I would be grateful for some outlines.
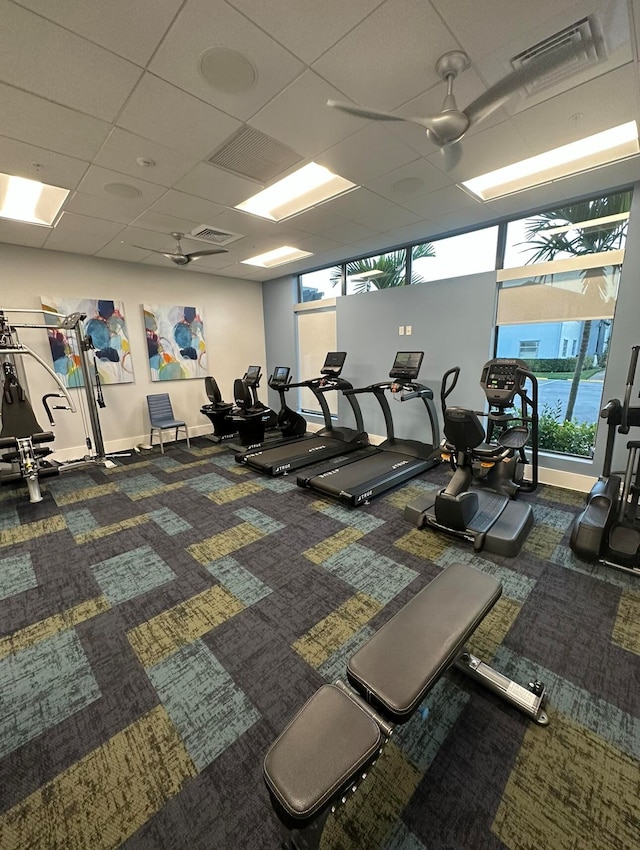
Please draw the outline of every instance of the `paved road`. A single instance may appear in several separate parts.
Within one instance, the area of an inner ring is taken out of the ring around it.
[[[575,421],[593,423],[597,421],[602,404],[602,397],[603,383],[601,379],[591,379],[580,382],[573,415]],[[561,404],[561,421],[564,416],[571,386],[571,380],[549,380],[539,379],[539,413],[542,414],[545,403],[554,408],[559,400]]]

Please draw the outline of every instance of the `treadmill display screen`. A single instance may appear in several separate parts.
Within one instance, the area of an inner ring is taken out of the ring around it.
[[[321,372],[323,374],[339,375],[342,370],[346,357],[346,352],[329,352],[326,357]]]
[[[424,354],[424,352],[397,352],[393,366],[389,374],[391,378],[401,378],[411,380],[415,380],[418,376]]]
[[[287,383],[290,371],[289,367],[276,366],[272,378],[272,383],[283,384]]]

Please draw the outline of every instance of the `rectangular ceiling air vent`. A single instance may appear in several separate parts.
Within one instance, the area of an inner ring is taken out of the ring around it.
[[[604,57],[604,43],[595,16],[587,16],[518,54],[510,61],[514,69],[524,68],[534,62],[544,62],[545,57],[549,58],[552,69],[545,73],[538,74],[524,86],[527,95],[535,94],[557,83],[581,70],[596,64]],[[551,61],[552,53],[558,50],[567,51],[567,60],[558,66]]]
[[[234,135],[207,160],[210,164],[220,167],[238,175],[266,184],[301,161],[304,158],[285,145],[259,131],[245,125],[238,130]]]
[[[242,238],[244,235],[227,231],[204,224],[202,224],[192,230],[188,235],[191,238],[210,243],[219,246],[225,246]]]

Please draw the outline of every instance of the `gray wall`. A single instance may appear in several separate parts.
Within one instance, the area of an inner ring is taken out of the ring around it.
[[[442,375],[453,366],[460,366],[461,373],[458,385],[449,402],[479,408],[483,407],[483,395],[478,384],[481,366],[491,355],[492,340],[490,331],[494,322],[496,289],[494,271],[455,279],[361,294],[337,299],[337,348],[349,352],[343,375],[357,387],[387,379],[397,350],[425,351],[419,380],[432,389],[441,427],[439,392]],[[401,405],[389,397],[397,436],[431,442],[426,412],[422,403],[415,399]],[[384,420],[377,401],[371,396],[359,396],[366,429],[371,434],[385,436]],[[412,336],[399,336],[399,325],[412,327]],[[340,417],[347,421],[348,414],[341,401]]]

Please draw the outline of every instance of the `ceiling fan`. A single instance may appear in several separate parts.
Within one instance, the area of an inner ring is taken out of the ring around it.
[[[470,127],[480,123],[505,103],[514,94],[526,86],[543,78],[579,55],[580,51],[570,42],[543,53],[509,74],[492,86],[463,110],[459,110],[453,93],[453,83],[457,76],[471,64],[468,56],[462,51],[451,51],[440,57],[435,66],[436,72],[447,85],[447,91],[440,113],[423,117],[406,117],[329,99],[327,105],[362,118],[385,121],[401,121],[416,124],[425,130],[429,139],[441,149],[454,145],[464,137]],[[586,46],[583,42],[580,52],[584,52]]]
[[[227,249],[222,248],[218,248],[203,250],[199,250],[189,253],[185,253],[182,249],[180,240],[184,237],[183,233],[174,232],[170,234],[176,241],[176,250],[172,252],[165,252],[147,248],[142,246],[134,245],[133,246],[149,252],[159,254],[169,259],[176,265],[181,266],[185,266],[196,260],[206,256],[224,253],[228,253]]]

